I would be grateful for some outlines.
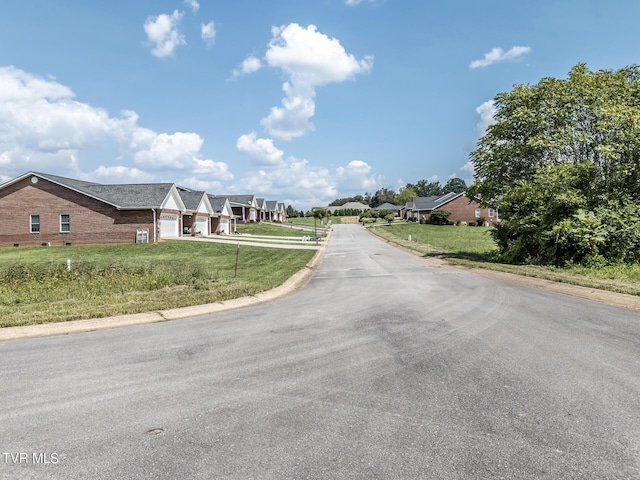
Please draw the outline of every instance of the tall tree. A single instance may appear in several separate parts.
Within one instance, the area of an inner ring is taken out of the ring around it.
[[[512,260],[559,264],[570,263],[594,264],[637,261],[640,244],[640,223],[637,216],[640,211],[640,69],[636,65],[616,71],[604,70],[592,73],[583,63],[572,68],[567,79],[543,78],[537,85],[517,85],[511,92],[498,94],[495,98],[495,122],[481,139],[471,157],[476,173],[476,182],[466,191],[469,196],[481,195],[482,202],[499,207],[502,223],[493,231],[502,253]]]
[[[394,201],[395,193],[392,189],[382,188],[377,190],[371,200],[369,204],[372,208],[374,208],[387,202],[391,203]]]
[[[443,191],[442,187],[439,182],[440,181],[431,182],[423,178],[414,184],[409,183],[405,186],[412,189],[416,192],[417,196],[423,197],[443,195]]]
[[[400,191],[396,196],[394,200],[394,204],[401,206],[406,205],[406,203],[412,200],[412,198],[418,196],[414,189],[407,187],[403,187]]]
[[[466,191],[467,187],[466,183],[462,178],[454,177],[449,179],[446,183],[443,188],[443,194],[450,193],[462,193]]]

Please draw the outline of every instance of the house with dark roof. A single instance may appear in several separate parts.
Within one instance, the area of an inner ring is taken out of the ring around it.
[[[400,213],[403,209],[403,207],[387,202],[384,203],[374,208],[373,210],[377,211],[388,210],[392,211],[396,217],[400,216]]]
[[[36,172],[30,172],[0,185],[0,246],[24,246],[155,242],[163,238],[178,237],[182,233],[183,214],[187,209],[175,184],[169,183],[141,184],[101,184]]]
[[[211,219],[214,215],[214,211],[206,193],[202,191],[193,191],[178,186],[178,190],[185,206],[185,210],[182,215],[182,226],[184,235],[197,234],[206,236],[211,234]]]
[[[407,202],[403,210],[403,216],[407,219],[412,219],[421,223],[426,223],[434,210],[440,209],[452,212],[448,219],[456,223],[461,222],[481,222],[486,225],[492,225],[499,222],[497,210],[490,208],[481,207],[480,203],[475,200],[471,200],[463,193],[451,192],[441,196],[419,197],[414,197],[411,201]]]
[[[266,203],[267,210],[266,219],[270,222],[277,222],[279,217],[279,211],[278,202],[274,200],[269,202],[269,199]]]
[[[211,220],[211,234],[218,234],[231,235],[232,222],[235,226],[236,220],[233,214],[232,209],[227,198],[225,197],[208,194],[209,201],[214,213]]]
[[[243,195],[216,195],[216,197],[223,197],[227,198],[232,209],[234,215],[240,219],[238,220],[244,223],[255,221],[259,221],[258,210],[258,203],[254,194],[245,194]]]

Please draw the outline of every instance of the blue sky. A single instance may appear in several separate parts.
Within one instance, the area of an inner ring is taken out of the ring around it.
[[[426,179],[446,182],[449,177],[473,178],[468,156],[491,119],[493,97],[517,84],[532,84],[547,76],[564,78],[573,65],[584,62],[591,70],[616,69],[640,62],[640,2],[633,0],[502,1],[360,0],[23,0],[3,3],[0,18],[0,182],[33,170],[105,183],[172,182],[216,194],[252,193],[302,209],[383,187],[398,190],[408,182]]]

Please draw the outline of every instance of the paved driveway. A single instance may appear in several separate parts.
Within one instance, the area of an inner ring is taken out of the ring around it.
[[[430,267],[428,262],[389,246],[354,225],[337,225],[320,268],[303,291],[272,303],[191,319],[105,331],[0,343],[0,478],[205,478],[300,478],[569,479],[640,478],[640,329],[638,312],[475,275],[460,270]]]

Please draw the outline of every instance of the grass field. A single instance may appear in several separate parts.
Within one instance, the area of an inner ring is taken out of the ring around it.
[[[307,264],[316,252],[307,250],[268,249],[245,246],[239,248],[237,277],[234,276],[237,246],[202,242],[167,241],[156,244],[15,248],[0,249],[0,327],[61,321],[145,312],[221,301],[258,293],[279,285]],[[67,270],[67,259],[71,260],[71,271]]]
[[[287,223],[292,225],[307,226],[314,227],[314,217],[295,217],[287,219]],[[340,217],[333,216],[329,218],[330,222],[335,225],[340,223]],[[316,220],[317,227],[323,226],[321,222],[324,221],[325,225],[327,222],[326,218],[322,220]]]
[[[423,225],[403,222],[387,226],[377,226],[369,229],[369,231],[390,242],[423,254],[442,257],[454,263],[474,268],[482,268],[528,276],[588,287],[635,295],[640,295],[640,265],[613,266],[598,268],[589,268],[570,266],[563,268],[528,265],[515,265],[500,263],[495,257],[496,247],[490,235],[490,229],[482,227],[464,227]]]
[[[237,224],[237,232],[241,234],[272,236],[284,236],[297,237],[308,236],[310,232],[288,228],[261,222],[257,223]]]

